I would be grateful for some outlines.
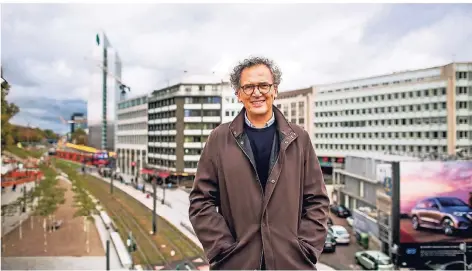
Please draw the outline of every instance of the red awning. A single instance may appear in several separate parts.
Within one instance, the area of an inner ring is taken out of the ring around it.
[[[164,178],[164,179],[170,176],[170,174],[171,173],[162,171],[158,173],[158,175],[160,178]]]
[[[145,168],[141,169],[141,174],[146,174],[153,175],[158,173],[154,170],[152,169],[148,169]]]

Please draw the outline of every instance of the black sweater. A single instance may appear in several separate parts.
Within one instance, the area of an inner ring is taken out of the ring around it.
[[[256,164],[257,174],[264,192],[265,189],[265,185],[267,181],[269,173],[270,162],[270,158],[274,136],[276,132],[277,128],[275,123],[271,125],[271,126],[259,129],[250,127],[245,123],[244,129],[249,139]]]

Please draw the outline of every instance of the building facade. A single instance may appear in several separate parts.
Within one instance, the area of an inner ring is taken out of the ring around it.
[[[453,154],[459,149],[470,155],[472,151],[472,62],[466,63],[452,63],[448,65],[412,71],[400,72],[387,75],[325,85],[315,86],[314,119],[314,142],[318,155],[335,159],[344,157],[351,152],[399,152],[411,156],[430,153]]]
[[[289,122],[300,125],[302,127],[308,132],[313,143],[313,133],[314,135],[313,126],[313,88],[309,88],[287,91],[280,91],[274,103],[277,108],[280,109]]]
[[[148,107],[148,122],[149,126],[148,137],[148,167],[170,172],[172,176],[178,176],[179,180],[192,180],[196,171],[201,152],[211,131],[222,123],[222,90],[228,88],[229,84],[218,82],[182,82],[153,92],[149,98]]]
[[[87,145],[94,148],[101,150],[102,134],[102,132],[103,128],[101,124],[95,124],[97,125],[88,126],[87,128],[88,132],[87,139]],[[106,150],[110,151],[115,150],[115,128],[116,128],[114,123],[109,123],[107,126],[107,142],[108,146]]]
[[[147,95],[144,95],[124,100],[118,103],[117,109],[116,138],[117,167],[119,167],[122,173],[129,174],[133,176],[138,175],[140,170],[144,167],[147,160],[148,120],[148,99]]]
[[[231,122],[239,113],[242,109],[244,107],[242,103],[239,102],[234,90],[231,88],[229,84],[223,84],[222,87],[222,111],[221,115],[223,120],[222,119],[222,123]]]
[[[71,128],[70,133],[73,134],[77,129],[81,129],[86,130],[87,128],[86,118],[85,117],[83,113],[73,113],[71,116],[70,121],[71,119]]]

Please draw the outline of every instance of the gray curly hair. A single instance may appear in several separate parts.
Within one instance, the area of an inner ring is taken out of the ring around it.
[[[261,57],[250,57],[238,63],[234,68],[230,76],[230,82],[235,92],[241,87],[240,83],[241,75],[243,70],[257,65],[265,65],[271,72],[273,79],[273,85],[278,86],[282,79],[282,73],[278,66],[271,60],[267,58]]]

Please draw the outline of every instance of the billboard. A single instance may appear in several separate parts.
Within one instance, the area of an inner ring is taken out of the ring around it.
[[[427,265],[451,263],[464,260],[464,243],[466,250],[465,254],[468,258],[468,264],[472,263],[472,161],[411,161],[399,163],[399,194],[398,198],[399,232],[398,236],[400,247],[401,266],[413,266],[417,263],[423,263]]]

